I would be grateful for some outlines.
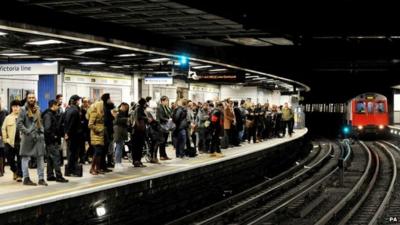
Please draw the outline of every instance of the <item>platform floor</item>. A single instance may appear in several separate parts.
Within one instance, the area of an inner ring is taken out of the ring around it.
[[[87,194],[111,188],[151,179],[200,167],[226,160],[239,157],[247,154],[265,149],[303,136],[307,133],[307,129],[296,130],[291,138],[287,137],[272,139],[256,144],[244,144],[240,147],[236,147],[223,150],[224,157],[210,157],[209,154],[201,154],[194,158],[176,159],[174,150],[171,147],[167,149],[167,154],[172,160],[163,161],[159,164],[143,163],[148,167],[140,168],[135,168],[127,161],[123,161],[124,169],[121,171],[108,173],[104,175],[100,175],[94,176],[89,173],[90,165],[84,165],[83,177],[66,177],[70,183],[64,183],[48,182],[50,186],[25,186],[12,180],[12,173],[6,165],[6,172],[4,177],[0,177],[0,214],[7,212],[30,207],[64,199]],[[30,169],[30,176],[33,181],[37,183],[37,179],[36,169]]]

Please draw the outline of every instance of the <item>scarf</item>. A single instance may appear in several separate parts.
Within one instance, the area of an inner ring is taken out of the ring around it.
[[[42,128],[40,113],[38,109],[37,105],[36,105],[32,107],[31,108],[28,104],[28,116],[29,118],[33,118],[34,123],[35,121],[36,128],[40,129],[41,128]]]

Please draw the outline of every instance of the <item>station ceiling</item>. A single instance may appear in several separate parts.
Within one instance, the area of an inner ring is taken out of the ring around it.
[[[191,52],[211,58],[220,59],[238,65],[248,67],[283,76],[309,84],[312,90],[305,98],[311,101],[343,101],[361,92],[376,91],[385,94],[391,93],[390,87],[400,83],[400,79],[397,75],[400,71],[400,28],[397,24],[398,18],[397,7],[387,2],[347,1],[342,0],[330,1],[267,1],[252,1],[204,0],[200,1],[162,0],[5,0],[8,9],[1,12],[0,19],[37,25],[124,40],[151,46],[183,52]]]

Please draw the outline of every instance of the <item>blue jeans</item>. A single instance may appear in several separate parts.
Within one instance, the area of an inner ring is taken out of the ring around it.
[[[238,139],[239,137],[240,142],[242,142],[244,134],[244,129],[240,131],[239,131],[238,135],[239,133]]]
[[[184,157],[185,155],[186,139],[186,131],[187,130],[183,129],[177,132],[175,139],[176,157]]]
[[[37,172],[38,174],[39,180],[44,179],[44,157],[42,156],[38,156],[37,158],[36,156],[37,164]],[[23,174],[24,179],[25,178],[29,177],[29,174],[28,165],[31,157],[27,156],[23,156],[22,159],[21,165]]]
[[[125,143],[122,139],[121,141],[117,141],[116,143],[115,154],[115,162],[117,163],[121,163],[122,161],[122,154],[124,150]]]

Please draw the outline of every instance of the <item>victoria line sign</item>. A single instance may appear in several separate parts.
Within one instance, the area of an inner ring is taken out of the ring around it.
[[[0,64],[0,75],[31,75],[52,74],[58,74],[58,62],[36,62],[32,63],[8,63]]]

